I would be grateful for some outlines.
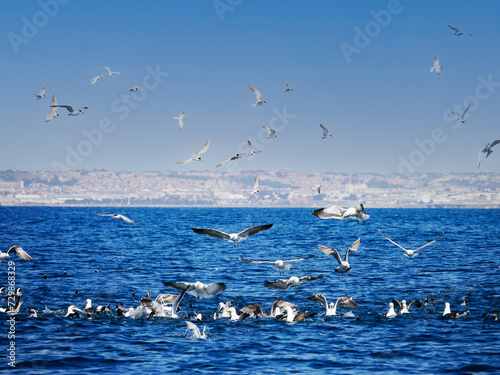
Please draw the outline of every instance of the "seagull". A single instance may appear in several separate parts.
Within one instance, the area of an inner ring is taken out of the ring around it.
[[[457,36],[465,35],[464,34],[464,32],[462,32],[456,28],[451,26],[452,25],[448,25],[448,27],[449,27],[454,31],[454,35]],[[467,34],[471,36],[473,35],[469,33],[465,33]]]
[[[45,86],[44,84],[40,92],[37,94],[34,93],[35,97],[36,100],[46,98],[45,93],[46,91]]]
[[[481,161],[481,157],[484,152],[486,155],[485,160],[493,151],[490,149],[493,147],[499,143],[500,143],[500,139],[499,139],[489,143],[487,143],[483,149],[479,151],[478,166],[478,170],[480,167]]]
[[[393,305],[394,306],[398,307],[398,312],[401,314],[410,314],[409,310],[412,305],[413,305],[418,308],[422,306],[421,302],[418,300],[414,300],[408,305],[406,304],[406,300],[402,300],[401,304],[397,299],[393,299],[392,301]]]
[[[53,105],[50,107],[60,107],[64,108],[68,110],[68,116],[76,116],[80,114],[84,114],[83,109],[88,109],[88,107],[81,107],[77,109],[75,111],[72,106],[66,105],[59,105],[55,104],[57,105]]]
[[[431,244],[440,238],[444,233],[444,231],[435,239],[431,241],[424,245],[412,250],[405,249],[405,248],[389,238],[384,234],[382,233],[380,229],[379,228],[379,232],[388,240],[392,243],[399,247],[406,252],[404,255],[411,259],[417,255],[418,255],[418,251],[427,246]]]
[[[258,194],[260,192],[259,187],[259,179],[257,175],[254,180],[254,184],[252,190],[249,194],[249,195]]]
[[[363,204],[361,204],[357,207],[350,207],[346,209],[338,206],[334,205],[328,207],[315,210],[312,213],[313,216],[323,219],[330,219],[332,218],[337,219],[354,218],[358,224],[360,219],[363,222],[369,218],[370,216],[366,214]]]
[[[279,279],[273,282],[265,281],[264,284],[267,288],[274,289],[285,290],[291,287],[297,287],[305,283],[305,281],[313,281],[318,280],[323,278],[323,274],[315,278],[310,277],[306,275],[300,278],[293,276],[288,279],[289,280],[283,279]]]
[[[254,226],[246,229],[238,233],[230,233],[230,234],[214,229],[207,229],[191,228],[194,232],[199,234],[217,238],[231,242],[235,243],[235,244],[247,239],[249,237],[267,229],[271,228],[274,224],[268,224],[266,225]]]
[[[30,314],[30,316],[28,317],[38,318],[38,317],[37,313],[35,309],[28,309],[28,311]]]
[[[79,311],[82,312],[82,310],[81,310],[74,305],[72,305],[68,307],[67,313],[65,316],[65,317],[72,318],[78,318],[81,316],[75,311]]]
[[[265,138],[268,139],[277,138],[277,135],[275,134],[275,130],[270,128],[266,126],[261,126],[269,132],[268,136]]]
[[[185,121],[185,112],[183,112],[183,113],[176,117],[173,117],[173,119],[178,120],[179,126],[179,130],[182,130],[184,119]]]
[[[104,214],[99,212],[95,212],[100,216],[108,216],[121,220],[125,221],[129,223],[133,223],[135,222],[127,217],[120,214]]]
[[[189,321],[185,321],[186,324],[188,328],[189,329],[193,332],[192,333],[191,337],[195,339],[207,339],[208,337],[206,333],[205,334],[206,329],[206,325],[204,326],[203,331],[204,332],[200,332],[200,329],[193,323]]]
[[[20,247],[18,246],[13,246],[5,253],[3,253],[0,249],[0,259],[2,263],[7,260],[10,256],[10,254],[15,254],[19,257],[27,261],[32,261],[33,259],[29,254]]]
[[[319,185],[314,185],[313,187],[317,192],[317,194],[321,194],[321,190],[322,186],[321,184]]]
[[[437,74],[441,76],[441,70],[443,67],[439,65],[439,61],[436,55],[435,58],[434,65],[430,68],[430,72],[436,71]]]
[[[270,316],[274,318],[276,318],[281,315],[282,310],[285,310],[287,306],[289,306],[293,309],[297,309],[297,305],[286,301],[280,300],[276,300],[273,304],[271,308],[271,312]]]
[[[194,283],[182,282],[167,282],[163,281],[163,284],[168,287],[187,292],[187,293],[196,297],[197,298],[205,299],[216,295],[222,292],[226,289],[226,284],[222,283],[218,283],[204,284],[198,281]]]
[[[465,117],[466,113],[470,107],[470,103],[469,105],[462,114],[461,116],[456,115],[452,110],[451,113],[451,114],[456,117],[456,121],[464,123],[466,122]]]
[[[247,155],[250,156],[260,153],[262,151],[255,151],[253,148],[253,146],[250,140],[247,140],[248,143],[250,147],[249,151],[248,151]]]
[[[86,299],[88,300],[85,300],[86,305],[84,309],[84,312],[86,312],[88,318],[91,318],[92,314],[96,312],[96,309],[92,307],[92,303],[91,299]]]
[[[128,92],[136,92],[140,91],[138,87],[140,85],[138,84],[137,84],[132,87],[124,91],[119,95],[121,95]]]
[[[243,320],[249,317],[249,314],[238,311],[233,307],[229,307],[226,311],[227,315],[228,314],[231,321],[239,320]]]
[[[4,312],[9,315],[17,315],[20,311],[21,306],[23,303],[20,298],[21,297],[17,297],[17,298],[14,303],[14,304],[11,305],[9,301],[9,307],[5,309],[0,309],[1,312]]]
[[[289,84],[286,84],[286,88],[284,92],[285,93],[289,92],[293,92],[294,91],[290,88]]]
[[[327,255],[333,255],[337,261],[341,265],[333,270],[336,272],[342,274],[347,273],[351,268],[348,261],[348,256],[349,252],[356,251],[360,244],[360,238],[358,238],[346,251],[344,260],[342,260],[337,250],[329,247],[317,244],[320,250]]]
[[[328,129],[320,123],[320,127],[321,127],[323,131],[323,135],[321,139],[333,138],[334,137],[330,134],[329,133]]]
[[[315,254],[314,254],[307,257],[299,258],[293,258],[285,260],[278,260],[274,261],[268,260],[249,260],[239,257],[238,259],[241,261],[249,263],[267,263],[274,264],[276,269],[280,272],[279,273],[284,275],[285,271],[290,269],[291,267],[290,263],[292,262],[305,260],[313,257],[317,255]]]
[[[177,164],[186,164],[191,162],[195,160],[200,161],[202,160],[201,155],[205,153],[208,149],[210,145],[210,138],[205,144],[202,149],[192,155],[190,159],[184,160],[186,161],[177,162]]]
[[[240,158],[244,155],[242,154],[238,153],[230,157],[224,161],[215,166],[218,167],[225,165],[227,162],[239,159]]]
[[[60,115],[56,113],[57,111],[57,100],[55,96],[56,95],[53,95],[52,100],[53,105],[51,107],[51,111],[47,116],[45,122],[49,122],[53,120],[54,117],[59,117]]]
[[[303,312],[297,313],[295,309],[294,309],[290,306],[286,306],[286,309],[285,307],[287,313],[286,317],[286,321],[289,323],[294,323],[298,321],[306,319],[315,315],[314,313]]]
[[[103,78],[104,76],[102,75],[98,75],[100,76],[96,76],[92,78],[91,78],[90,82],[92,82],[89,84],[93,85],[99,80]]]
[[[253,106],[255,107],[264,104],[266,104],[266,102],[262,100],[262,96],[260,92],[255,88],[253,86],[249,85],[250,88],[254,93],[256,97],[256,102]]]
[[[177,311],[180,310],[179,304],[183,301],[184,297],[188,290],[190,286],[188,285],[181,293],[180,295],[176,297],[172,304],[171,315],[172,318],[179,318],[177,314]]]
[[[110,68],[106,66],[102,65],[101,67],[105,68],[108,72],[107,76],[113,76],[111,75],[116,74],[122,76],[122,73],[121,73],[117,71],[115,72],[110,70]]]
[[[353,302],[353,297],[350,298],[346,296],[343,296],[337,299],[335,303],[328,304],[327,300],[324,295],[320,294],[314,294],[306,298],[309,300],[317,302],[321,304],[325,307],[326,311],[326,316],[332,316],[336,315],[336,311],[337,307],[343,306],[350,307],[357,307],[359,306],[354,300]]]
[[[394,303],[392,302],[390,302],[389,306],[389,310],[386,312],[385,317],[389,318],[393,318],[397,316],[397,314],[394,309]]]
[[[450,309],[450,305],[447,301],[445,304],[445,309],[443,313],[443,317],[452,318],[457,318],[468,315],[469,313],[469,311],[468,310],[463,312],[457,312],[453,311],[453,313]]]

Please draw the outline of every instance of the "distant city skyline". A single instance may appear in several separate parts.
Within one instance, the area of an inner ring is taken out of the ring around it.
[[[299,172],[372,173],[477,172],[478,152],[486,143],[500,138],[498,122],[500,93],[499,46],[500,35],[495,25],[500,9],[499,2],[444,1],[430,4],[410,0],[313,2],[285,1],[179,1],[117,4],[113,2],[54,0],[9,3],[3,10],[2,35],[3,109],[0,113],[0,170],[42,171],[67,170],[164,171],[202,171],[229,172],[288,169]],[[68,116],[66,108],[58,108],[59,116],[46,123],[53,94],[59,104],[89,108],[77,116]],[[486,161],[483,156],[480,172],[500,172],[500,147]],[[178,166],[211,139],[211,143],[202,160]],[[248,153],[248,139],[260,153],[215,166],[237,153]],[[253,108],[256,98],[249,85],[258,89],[266,103]],[[268,139],[263,125],[275,129],[278,138]],[[438,56],[442,75],[429,71]],[[329,130],[333,138],[322,139],[321,123]],[[470,104],[463,124],[450,113],[461,115]],[[102,64],[122,73],[109,76]],[[183,130],[175,118],[185,111]],[[45,85],[47,98],[34,99]],[[458,37],[449,25],[465,32]],[[123,93],[137,84],[140,91]],[[91,77],[104,76],[91,85]],[[287,83],[293,91],[284,93]]]

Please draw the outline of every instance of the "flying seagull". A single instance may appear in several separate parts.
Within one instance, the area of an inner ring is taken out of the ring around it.
[[[485,160],[493,151],[490,149],[493,147],[499,143],[500,143],[500,139],[499,139],[489,143],[487,143],[483,149],[479,151],[478,166],[478,170],[480,167],[481,161],[481,157],[484,152],[486,155]]]
[[[104,214],[99,212],[95,212],[100,216],[108,216],[121,220],[125,221],[129,223],[133,223],[135,222],[127,217],[120,214]]]
[[[117,71],[110,71],[112,70],[108,67],[103,65],[101,67],[105,68],[108,72],[107,76],[113,76],[111,75],[116,74],[122,76],[122,73],[121,73]]]
[[[11,254],[15,254],[19,257],[27,261],[32,261],[33,259],[29,254],[20,247],[18,246],[13,246],[5,253],[3,253],[0,249],[0,259],[2,263],[8,259],[11,255]]]
[[[286,84],[286,88],[284,92],[285,93],[289,92],[293,92],[294,91],[290,88],[289,84]]]
[[[176,117],[173,117],[173,119],[178,120],[179,128],[179,130],[182,130],[184,119],[185,121],[185,112],[183,112],[183,113]]]
[[[469,105],[464,111],[461,116],[456,115],[452,110],[451,113],[451,114],[456,117],[456,121],[464,123],[467,121],[464,119],[466,114],[470,107],[470,103]]]
[[[414,305],[415,307],[420,308],[422,305],[420,301],[418,300],[413,300],[410,304],[406,305],[406,300],[402,300],[401,304],[397,299],[392,299],[393,306],[398,307],[398,312],[401,314],[409,314],[409,311],[410,307]]]
[[[76,111],[74,110],[72,106],[66,105],[59,105],[55,104],[57,105],[53,105],[50,107],[59,107],[64,108],[68,110],[68,116],[76,116],[80,114],[84,114],[83,109],[88,109],[88,107],[81,107],[76,109]]]
[[[268,225],[254,226],[246,229],[238,233],[230,233],[230,234],[214,229],[207,229],[191,228],[194,232],[199,234],[217,238],[230,242],[237,243],[247,239],[249,237],[267,229],[271,228],[274,224],[266,224]]]
[[[240,158],[244,155],[242,154],[238,153],[234,155],[225,160],[217,165],[216,166],[216,167],[220,167],[226,164],[227,162],[239,159]]]
[[[275,134],[275,130],[270,128],[266,126],[262,126],[263,128],[267,130],[269,134],[268,135],[266,138],[267,139],[277,138],[277,135]]]
[[[456,28],[451,26],[452,25],[448,25],[448,27],[449,27],[454,31],[454,35],[457,36],[465,35],[464,34],[464,32],[461,31]],[[465,34],[469,34],[467,35],[471,36],[473,35],[469,33],[465,33]]]
[[[57,114],[57,100],[55,96],[56,95],[53,95],[52,100],[53,105],[51,107],[51,111],[47,116],[45,122],[49,122],[53,120],[55,117],[59,117],[59,114]]]
[[[315,210],[312,213],[313,216],[323,219],[330,219],[332,218],[337,219],[354,218],[358,224],[360,219],[363,222],[369,218],[369,214],[368,216],[362,203],[357,207],[350,207],[346,209],[335,205],[329,206],[328,207]]]
[[[333,138],[334,137],[330,134],[329,133],[328,129],[320,123],[320,126],[323,131],[323,135],[321,139]]]
[[[99,80],[103,78],[104,76],[102,75],[98,75],[100,76],[96,76],[92,78],[91,78],[90,82],[92,82],[89,84],[93,85]]]
[[[188,159],[184,161],[178,162],[176,163],[179,164],[186,164],[191,162],[195,160],[200,161],[202,160],[201,155],[205,153],[208,149],[210,145],[210,138],[205,144],[202,149],[192,155],[191,158]]]
[[[222,292],[226,289],[226,284],[222,283],[218,283],[204,284],[198,281],[194,283],[183,282],[167,282],[163,281],[162,283],[167,287],[176,289],[181,291],[185,291],[189,294],[197,298],[201,299],[205,299],[216,295]]]
[[[430,68],[430,72],[436,71],[437,74],[441,76],[441,70],[443,67],[439,65],[439,61],[436,55],[435,58],[434,65]]]
[[[252,190],[249,194],[249,195],[258,194],[260,192],[259,187],[259,179],[257,175],[254,180],[254,184]]]
[[[45,93],[46,91],[45,86],[44,84],[40,92],[37,94],[34,93],[35,97],[36,100],[46,98]]]
[[[314,294],[306,298],[309,300],[317,302],[324,306],[326,310],[326,316],[332,316],[336,315],[336,311],[337,307],[343,306],[350,307],[357,307],[359,306],[354,300],[353,302],[353,297],[349,297],[345,296],[338,298],[335,303],[328,304],[327,300],[325,296],[321,294]]]
[[[247,140],[248,144],[249,144],[250,148],[247,154],[249,156],[251,156],[261,152],[262,151],[255,151],[253,148],[253,146],[250,140]]]
[[[121,95],[128,92],[136,92],[140,91],[138,87],[140,85],[138,84],[137,84],[132,87],[124,91],[119,95]]]
[[[253,86],[249,85],[250,88],[254,93],[256,97],[256,102],[253,106],[255,107],[266,103],[266,102],[262,100],[262,96],[260,92],[255,88]]]
[[[317,194],[321,194],[321,190],[322,186],[321,184],[317,185],[314,185],[313,187],[317,192]]]
[[[267,288],[274,289],[285,290],[291,287],[297,287],[301,285],[305,284],[306,281],[313,281],[318,280],[323,278],[323,274],[315,278],[310,277],[306,275],[302,277],[291,276],[288,280],[284,279],[279,279],[272,282],[265,280],[264,284]]]
[[[327,255],[333,255],[336,260],[341,265],[333,270],[336,272],[342,274],[347,273],[351,268],[351,267],[348,261],[348,256],[349,252],[356,251],[360,244],[360,238],[358,238],[346,251],[344,260],[342,260],[337,250],[329,247],[317,244],[320,250]]]
[[[195,339],[207,339],[208,337],[206,333],[205,334],[206,328],[206,324],[204,327],[202,332],[200,332],[200,329],[193,323],[189,321],[185,321],[186,324],[188,329],[192,331],[191,337]]]
[[[283,260],[274,260],[276,261],[268,260],[249,260],[239,257],[238,259],[241,261],[249,263],[268,263],[273,264],[276,266],[274,268],[278,270],[280,274],[284,274],[287,269],[288,271],[291,267],[290,263],[292,262],[305,260],[313,257],[317,254],[314,254],[307,257],[299,258],[294,258]]]
[[[439,239],[444,233],[444,231],[436,238],[428,243],[413,250],[409,250],[400,245],[382,233],[380,229],[378,229],[381,234],[388,240],[395,245],[399,247],[406,252],[405,253],[404,255],[411,259],[417,255],[418,255],[418,251],[427,246],[433,243]]]

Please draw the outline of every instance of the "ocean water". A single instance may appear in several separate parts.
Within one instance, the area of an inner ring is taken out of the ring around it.
[[[408,209],[366,209],[371,216],[363,225],[351,220],[323,220],[313,217],[310,209],[183,208],[68,208],[0,207],[0,247],[4,252],[12,245],[19,245],[35,259],[31,263],[14,256],[16,287],[23,287],[23,305],[15,323],[15,340],[8,339],[10,324],[6,315],[1,313],[0,370],[9,369],[9,341],[15,342],[15,367],[27,374],[119,373],[208,373],[295,374],[318,373],[361,374],[373,373],[406,374],[461,374],[500,373],[500,322],[484,322],[482,313],[500,313],[500,210]],[[161,285],[163,281],[198,282],[225,282],[228,289],[216,296],[201,301],[189,295],[181,304],[180,318],[129,319],[112,314],[76,319],[63,318],[68,306],[73,304],[83,310],[87,297],[93,301],[93,306],[122,303],[127,307],[136,307],[149,289],[154,297],[161,293],[177,293]],[[293,324],[269,318],[238,320],[210,319],[218,304],[236,298],[238,309],[257,302],[267,314],[275,300],[281,299],[298,304],[298,310],[317,314],[310,318]],[[236,245],[196,234],[189,228],[215,228],[229,232],[239,232],[249,226],[274,223],[272,228]],[[352,268],[346,277],[332,271],[338,265],[333,258],[318,251],[318,244],[336,248],[342,254],[359,237],[362,245],[348,257]],[[305,297],[320,292],[333,302],[346,293],[360,304],[357,308],[338,308],[336,316],[325,316],[323,307]],[[412,307],[409,314],[388,319],[384,315],[391,300],[423,300],[431,296],[434,302],[419,309]],[[237,258],[277,260],[316,254],[314,258],[293,264],[283,277],[269,264],[252,264],[241,262]],[[264,282],[294,276],[324,277],[286,291],[266,289]],[[207,326],[208,340],[192,339],[187,332],[184,316],[193,312],[202,314],[198,327]],[[395,241],[408,248],[417,248],[444,232],[444,236],[411,260],[403,256],[404,252],[381,236],[378,228]],[[442,318],[445,301],[456,311],[469,310],[468,316],[457,319]],[[136,221],[131,223],[96,215],[96,211],[121,213]],[[0,285],[7,286],[8,268],[6,263],[0,268]],[[37,309],[39,318],[29,318],[28,308]],[[469,306],[460,305],[470,290]]]

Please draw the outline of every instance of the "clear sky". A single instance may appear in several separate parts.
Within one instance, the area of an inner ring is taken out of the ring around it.
[[[0,13],[3,94],[0,115],[0,170],[100,169],[141,171],[238,170],[273,170],[285,168],[306,172],[469,172],[476,171],[478,152],[486,143],[500,138],[500,38],[498,24],[500,1],[252,1],[248,0],[184,1],[94,1],[42,0],[5,3]],[[58,110],[61,116],[46,124],[53,93],[60,104],[89,107],[82,116],[70,117],[64,107]],[[215,168],[222,160],[247,149],[246,140],[251,139],[260,154]],[[500,145],[481,166],[481,172],[500,172]],[[212,142],[203,162],[177,165],[200,149],[209,138]],[[124,74],[104,78],[91,87],[90,78],[106,73],[101,64]],[[267,104],[252,108],[255,98],[248,85],[258,88]],[[464,125],[453,120],[450,109],[460,113],[471,103]],[[277,130],[278,139],[265,140],[262,124]],[[441,76],[429,71],[436,55],[443,67]],[[320,122],[330,130],[334,138],[321,140]],[[173,118],[186,111],[186,118],[182,132]],[[46,85],[48,99],[35,100],[33,95]],[[473,35],[455,36],[448,24]],[[124,91],[137,84],[141,92],[119,96]],[[294,91],[283,94],[287,82]]]

